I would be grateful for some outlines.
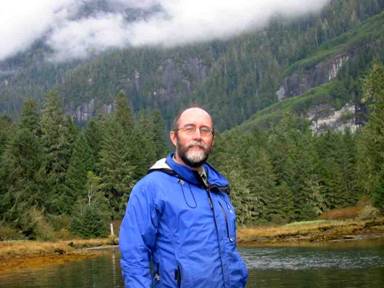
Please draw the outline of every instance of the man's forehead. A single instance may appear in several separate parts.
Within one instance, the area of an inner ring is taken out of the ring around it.
[[[211,117],[208,112],[200,108],[189,108],[182,112],[180,116],[178,121],[179,125],[189,124],[198,123],[206,125],[212,126],[212,121]]]

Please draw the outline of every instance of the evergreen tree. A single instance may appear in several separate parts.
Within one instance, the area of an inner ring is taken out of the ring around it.
[[[130,142],[130,138],[126,133],[120,123],[116,121],[114,117],[111,117],[104,122],[104,133],[100,152],[99,167],[103,189],[108,199],[109,199],[114,218],[120,218],[123,214],[125,205],[130,191],[134,183],[134,167],[131,161],[131,150],[134,143]]]
[[[103,135],[102,129],[103,125],[102,119],[98,118],[99,119],[91,119],[87,124],[87,125],[84,130],[84,137],[86,138],[86,142],[88,143],[94,162],[94,168],[93,166],[91,170],[93,171],[97,171],[99,156]]]
[[[86,195],[82,195],[78,198],[73,210],[73,217],[71,225],[71,229],[74,233],[86,238],[97,237],[105,237],[108,232],[108,224],[111,217],[107,199],[103,196],[102,189],[101,178],[97,176],[91,171],[88,171],[86,179]]]
[[[80,134],[74,144],[73,150],[66,175],[66,185],[69,190],[69,197],[70,205],[74,203],[79,197],[84,198],[86,191],[87,176],[88,172],[93,170],[94,165],[94,161],[93,157],[92,152],[84,135]]]
[[[12,130],[12,122],[10,118],[1,115],[0,120],[0,219],[2,218],[4,213],[7,209],[7,208],[3,199],[5,194],[7,190],[7,186],[6,175],[9,172],[5,170],[5,169],[3,157],[4,150],[5,150],[8,142],[11,135],[10,131]]]
[[[6,144],[11,134],[10,132],[12,129],[12,123],[11,119],[5,116],[1,116],[0,119],[0,158],[6,146]]]
[[[37,134],[40,129],[38,120],[39,116],[35,106],[32,101],[27,101],[23,109],[20,123],[15,132],[12,136],[5,150],[2,160],[1,175],[4,182],[3,192],[0,198],[1,202],[0,209],[3,217],[6,221],[11,222],[25,234],[30,237],[34,237],[35,231],[32,230],[27,219],[31,209],[44,209],[43,200],[45,196],[44,191],[45,182],[44,171],[44,159],[43,150],[40,139]]]
[[[248,153],[247,165],[245,167],[247,177],[249,180],[249,185],[248,185],[252,199],[246,199],[251,200],[250,204],[252,205],[253,215],[251,215],[251,222],[256,223],[271,221],[272,214],[280,212],[274,211],[273,202],[278,201],[278,199],[274,199],[271,197],[276,196],[273,192],[276,186],[276,178],[274,174],[272,164],[266,152],[263,148],[254,146],[249,148]]]
[[[113,217],[118,219],[122,217],[130,191],[134,184],[135,175],[137,166],[140,162],[139,156],[137,152],[140,149],[134,122],[133,121],[131,109],[128,105],[128,100],[124,93],[119,92],[116,97],[116,109],[113,114],[106,118],[103,124],[103,130],[104,134],[102,139],[101,148],[99,155],[99,165],[98,169],[100,172],[103,190],[110,202],[110,206],[113,212]]]
[[[142,111],[139,116],[134,132],[134,141],[135,145],[132,147],[136,150],[132,153],[136,156],[132,159],[135,164],[136,168],[135,179],[140,178],[146,174],[150,166],[159,159],[165,157],[166,153],[166,148],[164,138],[164,124],[160,114],[157,112],[150,112]]]
[[[316,151],[314,145],[311,131],[309,130],[308,123],[304,123],[298,118],[291,115],[287,114],[281,121],[271,132],[268,141],[268,148],[277,178],[278,185],[287,185],[291,191],[293,198],[293,206],[294,208],[293,215],[289,215],[290,219],[299,220],[309,219],[319,214],[322,205],[319,190],[319,181],[318,176],[315,172],[317,169],[318,161]]]
[[[45,171],[47,179],[47,188],[46,208],[49,213],[57,213],[55,214],[68,213],[71,209],[70,192],[65,183],[65,178],[71,154],[71,146],[73,139],[73,131],[72,124],[64,115],[62,106],[58,94],[55,92],[49,92],[46,96],[41,118],[42,141],[44,149],[45,159]]]
[[[131,108],[128,103],[128,98],[123,91],[119,91],[115,98],[115,111],[114,118],[115,116],[117,122],[121,125],[125,132],[130,133],[134,127],[134,125],[133,114]]]
[[[24,102],[21,115],[21,119],[19,124],[18,127],[22,129],[26,129],[33,133],[33,134],[37,136],[41,136],[40,117],[40,113],[38,109],[36,101],[32,99],[29,99]]]

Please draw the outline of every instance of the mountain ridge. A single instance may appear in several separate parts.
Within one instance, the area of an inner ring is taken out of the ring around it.
[[[0,79],[0,112],[16,117],[25,98],[32,97],[40,101],[48,90],[57,89],[64,100],[66,112],[80,122],[111,109],[114,95],[122,89],[129,97],[132,107],[136,111],[146,108],[159,109],[168,124],[177,110],[184,106],[192,104],[202,105],[212,112],[217,121],[218,129],[224,130],[240,124],[258,111],[278,102],[280,98],[299,95],[287,83],[284,94],[276,94],[284,85],[284,80],[295,71],[299,80],[305,78],[301,72],[322,59],[328,59],[334,51],[323,47],[329,45],[335,49],[344,48],[338,45],[340,34],[348,38],[348,32],[360,25],[365,20],[380,13],[384,8],[384,1],[380,0],[359,1],[355,0],[347,3],[337,0],[333,0],[319,15],[302,17],[296,20],[272,20],[270,25],[262,31],[249,33],[224,41],[217,41],[184,47],[168,49],[144,48],[115,49],[92,57],[87,60],[62,64],[40,61],[44,56],[44,48],[37,43],[34,51],[28,51],[23,55],[0,63],[0,67],[16,67],[18,62],[23,63],[25,69],[17,70],[16,74],[4,75]],[[342,62],[333,72],[334,79],[338,73],[343,73]],[[323,84],[327,81],[313,82],[317,85]],[[372,59],[381,55],[368,55]],[[312,51],[318,51],[320,55],[314,55]],[[374,29],[370,33],[374,35]]]

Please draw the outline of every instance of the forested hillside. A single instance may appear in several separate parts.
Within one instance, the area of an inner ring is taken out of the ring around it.
[[[218,132],[214,152],[210,161],[231,180],[232,195],[237,211],[239,224],[251,225],[313,219],[332,209],[356,205],[359,201],[370,202],[376,207],[365,213],[369,216],[384,210],[384,138],[384,87],[384,0],[334,0],[319,14],[293,19],[274,18],[267,28],[226,40],[169,49],[143,48],[115,49],[79,62],[57,63],[45,61],[46,48],[40,41],[30,50],[0,63],[0,126],[0,239],[47,239],[103,236],[108,234],[108,222],[121,219],[132,186],[145,174],[148,167],[168,152],[166,128],[179,109],[190,104],[199,104],[211,111]]]
[[[172,49],[140,48],[111,51],[79,63],[74,62],[64,64],[44,62],[44,47],[37,45],[31,51],[9,60],[1,65],[4,75],[0,83],[0,110],[10,115],[16,115],[20,109],[23,99],[32,97],[40,101],[45,93],[51,89],[57,89],[64,100],[65,111],[83,121],[100,112],[109,111],[114,95],[122,89],[129,97],[134,111],[138,111],[143,108],[159,108],[167,124],[181,106],[193,102],[204,106],[211,111],[217,120],[217,127],[222,130],[241,123],[257,111],[277,102],[279,97],[291,97],[328,81],[328,75],[332,69],[332,64],[322,66],[324,76],[320,77],[316,71],[303,77],[303,73],[324,62],[331,61],[340,52],[347,57],[337,68],[332,77],[344,72],[346,78],[353,79],[339,85],[335,93],[345,101],[360,95],[352,83],[375,57],[382,58],[381,41],[381,26],[370,27],[361,32],[359,37],[345,45],[343,43],[354,37],[353,32],[370,17],[380,13],[384,7],[384,0],[358,0],[346,1],[334,0],[318,15],[305,16],[299,19],[283,19],[276,17],[269,26],[261,31],[250,33],[225,41],[217,41]],[[306,83],[292,81],[292,75],[298,78],[307,79]],[[281,96],[278,92],[282,87],[286,90]],[[18,67],[19,62],[24,64]]]
[[[240,224],[285,223],[293,221],[314,219],[324,212],[333,209],[356,205],[358,201],[371,199],[376,207],[384,211],[383,169],[384,133],[384,66],[376,63],[365,78],[361,81],[363,85],[363,100],[369,111],[368,124],[354,133],[347,130],[343,133],[330,130],[319,135],[312,132],[308,121],[286,111],[281,120],[268,128],[250,129],[233,129],[217,139],[213,162],[231,179],[233,195],[238,210]]]

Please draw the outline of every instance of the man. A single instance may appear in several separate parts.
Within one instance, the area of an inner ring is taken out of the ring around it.
[[[175,152],[160,160],[152,167],[147,175],[136,184],[132,191],[120,230],[121,265],[125,286],[130,288],[143,287],[225,288],[238,288],[245,287],[247,276],[247,270],[236,248],[236,222],[234,210],[229,198],[228,181],[211,166],[206,161],[214,143],[214,131],[211,116],[201,108],[194,107],[184,110],[175,120],[173,129],[170,133],[170,140],[176,148]]]

